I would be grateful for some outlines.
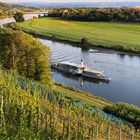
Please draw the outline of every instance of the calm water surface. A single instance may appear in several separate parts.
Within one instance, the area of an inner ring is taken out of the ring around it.
[[[87,91],[98,96],[100,96],[111,101],[122,102],[126,102],[140,106],[140,57],[138,56],[126,55],[121,54],[113,53],[109,51],[104,51],[93,49],[87,50],[83,50],[80,48],[70,45],[53,41],[48,40],[40,39],[44,44],[49,46],[51,48],[52,54],[51,59],[56,62],[67,61],[75,63],[80,63],[80,60],[83,59],[85,64],[90,66],[96,70],[102,71],[106,72],[104,73],[109,76],[112,80],[108,83],[99,82],[80,78],[64,74],[55,71],[52,75],[53,79],[58,83],[65,83],[66,85],[73,86],[79,89]]]

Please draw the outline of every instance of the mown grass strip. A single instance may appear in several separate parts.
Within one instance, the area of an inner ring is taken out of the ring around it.
[[[17,24],[18,26],[23,28],[26,29],[38,32],[44,34],[58,37],[74,41],[80,42],[82,38],[86,37],[90,39],[91,44],[103,45],[109,48],[117,48],[120,44],[125,46],[127,50],[128,49],[131,49],[129,50],[133,51],[133,49],[138,50],[140,49],[140,38],[139,40],[140,32],[140,25],[138,24],[124,23],[120,23],[100,22],[85,22],[69,21],[56,18],[39,18],[41,19],[36,19],[30,20],[20,23]]]

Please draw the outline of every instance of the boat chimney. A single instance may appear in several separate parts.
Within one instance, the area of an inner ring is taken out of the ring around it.
[[[81,61],[81,67],[83,67],[84,66],[83,61],[82,59]]]

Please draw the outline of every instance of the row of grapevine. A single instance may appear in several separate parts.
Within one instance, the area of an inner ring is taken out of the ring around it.
[[[68,140],[103,140],[136,140],[140,139],[140,135],[138,131],[137,133],[132,125],[122,120],[110,115],[106,114],[99,110],[94,107],[91,107],[83,103],[76,101],[71,98],[66,97],[59,93],[46,86],[33,81],[28,81],[18,76],[13,72],[8,72],[0,69],[0,139],[10,139],[17,140],[15,139],[44,140],[56,140],[58,139],[63,140],[67,139]]]

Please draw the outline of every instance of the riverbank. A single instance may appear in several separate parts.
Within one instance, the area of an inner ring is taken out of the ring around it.
[[[105,106],[110,105],[113,103],[109,101],[107,101],[107,100],[97,96],[95,96],[87,92],[80,90],[77,89],[73,87],[66,86],[63,84],[59,84],[55,83],[54,86],[54,90],[58,92],[60,92],[65,96],[69,97],[73,99],[84,103],[88,105],[97,107],[97,108],[102,110]]]
[[[126,49],[127,50],[123,50],[116,48],[112,47],[108,47],[101,45],[94,45],[90,44],[86,45],[81,44],[81,42],[74,41],[58,37],[54,36],[44,35],[46,34],[39,33],[35,31],[28,30],[24,28],[18,28],[16,29],[20,29],[26,33],[27,33],[35,37],[35,38],[48,39],[46,40],[56,41],[62,43],[64,43],[69,44],[73,46],[82,48],[83,50],[96,49],[99,51],[103,52],[112,53],[116,53],[121,55],[125,55],[126,54],[132,56],[130,55],[140,56],[140,55],[139,51],[130,50]]]
[[[139,32],[140,28],[139,24],[135,24],[115,23],[108,23],[98,22],[100,23],[94,22],[81,22],[69,21],[53,18],[43,18],[39,19],[35,19],[20,23],[17,24],[19,28],[33,35],[42,37],[44,38],[58,41],[71,44],[77,46],[84,48],[82,49],[97,48],[101,48],[105,49],[114,50],[118,52],[119,53],[127,53],[140,54],[140,49]],[[82,38],[86,38],[89,40],[88,43],[81,43]]]

